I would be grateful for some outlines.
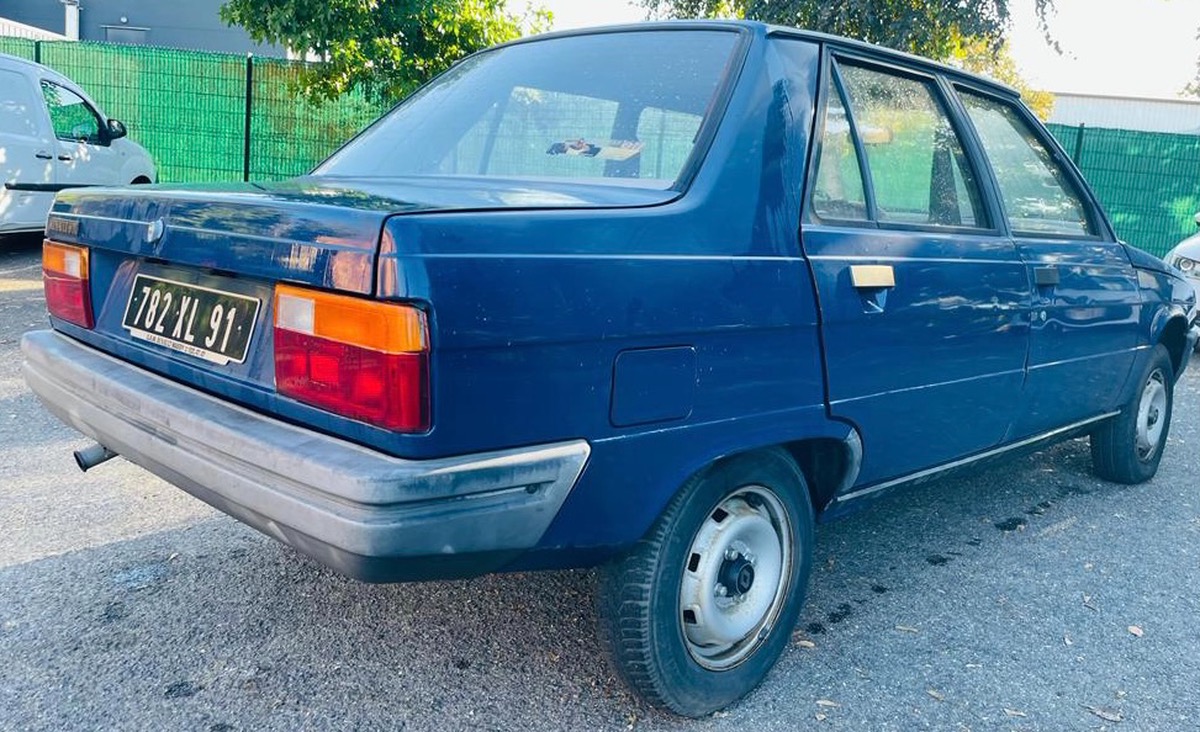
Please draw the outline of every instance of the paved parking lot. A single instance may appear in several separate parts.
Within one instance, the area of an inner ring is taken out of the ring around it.
[[[909,490],[839,523],[820,527],[811,597],[791,646],[765,685],[743,703],[709,718],[691,722],[646,709],[629,696],[602,659],[593,632],[590,572],[500,576],[453,582],[371,587],[338,577],[118,459],[82,475],[69,454],[85,442],[42,411],[19,377],[19,334],[44,325],[37,243],[0,251],[0,730],[295,730],[299,729],[726,730],[1200,730],[1200,379],[1195,369],[1180,382],[1170,445],[1156,481],[1131,489],[1093,479],[1085,441],[1068,442],[1041,455]]]

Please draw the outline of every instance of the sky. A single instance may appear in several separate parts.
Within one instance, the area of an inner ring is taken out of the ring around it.
[[[1014,20],[1010,38],[1012,53],[1024,78],[1034,87],[1050,91],[1160,98],[1174,98],[1196,75],[1200,51],[1200,0],[1055,0],[1056,11],[1049,21],[1051,33],[1063,49],[1061,56],[1049,48],[1036,24],[1032,0],[1010,0]],[[556,29],[643,20],[646,10],[628,0],[536,0],[554,12]]]

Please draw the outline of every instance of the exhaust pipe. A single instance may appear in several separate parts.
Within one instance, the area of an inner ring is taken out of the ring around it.
[[[113,458],[118,456],[118,453],[112,451],[97,442],[88,447],[80,450],[74,451],[73,455],[75,460],[81,471],[85,472],[94,467]]]

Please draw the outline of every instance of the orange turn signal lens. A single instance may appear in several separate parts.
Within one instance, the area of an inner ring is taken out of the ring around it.
[[[381,302],[322,292],[281,284],[275,289],[275,326],[282,329],[391,354],[424,352],[428,346],[424,312],[409,305]]]
[[[81,247],[57,243],[46,239],[43,246],[43,267],[46,272],[63,275],[79,279],[88,279],[88,249]]]
[[[274,348],[276,389],[280,394],[327,411],[396,432],[418,433],[430,430],[429,362],[425,313],[412,305],[382,302],[277,284],[274,307]]]
[[[84,328],[91,329],[94,325],[89,284],[89,252],[87,248],[62,244],[45,239],[43,247],[43,279],[45,298],[50,314],[56,317]]]

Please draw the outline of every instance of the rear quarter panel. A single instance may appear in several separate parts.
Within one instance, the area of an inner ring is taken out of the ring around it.
[[[826,419],[815,301],[809,273],[798,249],[799,197],[812,114],[818,47],[793,48],[785,59],[762,38],[754,46],[711,151],[687,194],[668,204],[635,209],[407,215],[388,220],[379,267],[380,296],[431,302],[433,431],[422,437],[395,437],[397,454],[435,456],[581,437],[593,443],[592,458],[581,480],[539,546],[555,552],[527,556],[521,566],[554,566],[594,560],[586,554],[640,538],[687,476],[722,455],[803,437],[845,437],[848,428]],[[670,392],[638,419],[638,404],[613,404],[629,395]],[[649,353],[634,369],[616,369],[620,356]]]

